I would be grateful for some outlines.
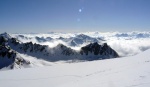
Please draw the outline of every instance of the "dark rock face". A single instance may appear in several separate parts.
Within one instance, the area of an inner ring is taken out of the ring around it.
[[[31,42],[27,42],[29,43],[23,43],[19,46],[20,50],[21,50],[26,53],[27,51],[32,52],[39,52],[37,51],[43,52],[43,50],[47,47],[44,45],[34,44]]]
[[[4,35],[0,35],[0,58],[4,58],[11,59],[11,62],[10,62],[6,65],[5,66],[12,64],[14,64],[14,63],[18,65],[26,63],[27,64],[31,63],[27,61],[22,58],[19,58],[16,56],[18,52],[19,53],[26,54],[34,57],[41,58],[48,61],[52,61],[67,60],[96,60],[101,59],[114,58],[119,57],[119,56],[116,51],[115,51],[109,46],[105,43],[101,45],[100,46],[97,42],[93,43],[92,43],[81,48],[81,50],[79,51],[74,50],[69,47],[66,46],[62,44],[58,44],[56,47],[50,48],[50,47],[46,45],[42,45],[34,43],[34,45],[32,42],[24,43],[21,42],[15,38],[13,38],[8,35],[2,34]],[[83,35],[82,36],[83,38]]]
[[[13,51],[9,48],[5,46],[0,46],[0,69],[4,67],[6,67],[13,64],[15,60],[16,54],[17,53]],[[13,68],[13,67],[12,66],[12,68]]]
[[[0,69],[5,67],[9,67],[8,66],[12,69],[16,66],[14,65],[19,65],[17,66],[24,64],[30,64],[30,62],[25,60],[22,58],[17,56],[17,52],[11,49],[10,47],[1,45],[0,48]]]
[[[119,57],[117,53],[118,52],[115,52],[112,48],[107,45],[107,43],[102,44],[104,45],[99,45],[97,42],[89,44],[89,45],[82,47],[80,51],[77,51],[70,48],[62,44],[58,44],[56,47],[50,48],[46,45],[34,44],[31,42],[24,43],[20,43],[16,38],[10,38],[8,41],[8,42],[12,49],[16,50],[18,52],[28,54],[28,55],[33,56],[39,58],[43,58],[49,61],[53,60],[54,61],[64,60],[75,59],[75,58],[83,60],[95,60],[99,59],[114,58]],[[83,35],[79,35],[82,36],[83,38]],[[61,56],[58,56],[59,55]],[[65,58],[66,57],[68,58]]]
[[[10,66],[8,67],[12,69],[17,65],[19,65],[17,66],[24,64],[30,64],[30,62],[25,60],[22,58],[16,55],[19,54],[9,46],[8,42],[9,38],[4,36],[10,36],[8,35],[4,35],[7,33],[0,35],[0,69],[6,67]],[[15,38],[12,38],[10,39],[11,41],[14,45],[18,45],[19,44],[16,40]]]
[[[96,42],[94,43],[92,43],[88,45],[81,48],[81,52],[80,50],[81,55],[85,54],[86,55],[92,54],[99,57],[100,58],[96,58],[97,59],[102,58],[100,59],[113,58],[119,57],[119,56],[116,51],[115,51],[110,47],[106,44],[108,43],[105,43],[101,45],[100,45]],[[90,58],[90,60],[95,60],[95,58],[91,59],[93,58]]]
[[[72,49],[62,44],[58,44],[56,48],[55,46],[54,49],[62,50],[62,53],[61,54],[68,56],[74,55],[75,53],[76,52]]]
[[[86,46],[81,48],[81,53],[83,54],[84,52],[87,56],[89,53],[94,53],[94,55],[106,55],[114,53],[114,57],[118,57],[118,54],[112,49],[107,45],[107,43],[102,44],[104,45],[99,45],[96,41],[96,43],[90,44]]]
[[[7,41],[4,37],[0,36],[0,45],[5,45],[6,41]]]
[[[9,58],[13,58],[13,60],[16,56],[16,52],[11,50],[9,47],[4,46],[0,46],[0,57],[5,57],[5,56]]]

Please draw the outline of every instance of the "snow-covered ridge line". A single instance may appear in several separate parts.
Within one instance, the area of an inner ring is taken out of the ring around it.
[[[8,34],[6,33],[2,33],[4,34],[0,34],[0,45],[3,47],[8,47],[13,50],[18,54],[25,54],[30,56],[35,57],[39,59],[45,59],[43,60],[54,62],[52,61],[69,60],[89,60],[87,61],[103,59],[114,58],[119,57],[119,56],[115,50],[114,50],[109,46],[105,43],[101,45],[98,44],[97,41],[85,46],[81,47],[81,49],[77,51],[72,49],[71,48],[66,46],[62,44],[59,44],[52,48],[47,45],[42,45],[30,42],[24,43],[23,43],[17,39],[12,37]],[[90,37],[81,34],[81,35],[77,36],[80,38],[87,38],[91,39]],[[24,61],[25,58],[22,58],[20,55],[20,59],[21,57]],[[5,54],[4,56],[2,55],[1,57],[5,57]],[[16,55],[14,58],[15,61],[16,57]],[[13,60],[12,64],[14,62]]]
[[[135,56],[114,59],[85,62],[75,63],[67,64],[69,63],[63,64],[65,63],[58,64],[54,66],[38,68],[23,69],[10,71],[6,71],[0,72],[0,83],[2,87],[16,87],[16,85],[18,85],[24,87],[40,87],[42,86],[47,87],[51,86],[52,87],[150,87],[150,56],[150,50],[148,50]],[[26,83],[30,83],[31,84],[26,84]]]
[[[117,51],[120,56],[129,56],[137,54],[150,48],[150,32],[142,32],[135,31],[131,32],[89,32],[71,33],[58,33],[52,32],[54,33],[40,34],[12,34],[10,35],[18,39],[23,42],[28,42],[32,41],[33,43],[37,43],[43,45],[48,45],[52,47],[53,47],[59,44],[63,44],[70,47],[74,49],[80,49],[81,47],[91,43],[92,42],[98,42],[99,44],[106,43],[110,46],[115,50]]]
[[[50,61],[68,60],[76,59],[79,60],[95,60],[95,58],[98,59],[109,58],[118,57],[118,54],[105,43],[104,45],[100,45],[97,43],[92,43],[89,45],[82,47],[80,51],[77,51],[70,48],[62,44],[58,44],[56,47],[50,48],[49,46],[45,45],[35,44],[37,43],[33,44],[32,42],[25,43],[21,43],[16,40],[18,39],[12,38],[9,40],[8,41],[8,45],[13,49],[20,53],[24,53],[35,57],[44,59]],[[93,46],[92,48],[90,47]]]

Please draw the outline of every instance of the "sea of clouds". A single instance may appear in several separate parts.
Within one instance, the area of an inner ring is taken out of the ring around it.
[[[45,45],[49,45],[50,47],[54,47],[61,43],[62,44],[63,44],[77,50],[80,50],[80,48],[89,43],[85,43],[81,45],[73,47],[74,46],[69,46],[68,43],[63,40],[57,38],[67,38],[76,37],[77,35],[82,34],[89,36],[93,38],[100,38],[104,40],[97,43],[106,43],[116,51],[117,51],[120,56],[129,56],[137,54],[150,48],[150,32],[128,32],[124,33],[118,32],[82,32],[80,33],[55,33],[39,34],[11,34],[11,36],[12,36],[19,39],[23,43],[32,41],[31,42],[40,44]],[[52,40],[47,40],[43,42],[39,42],[36,37],[39,37],[43,39],[50,38],[52,38]]]

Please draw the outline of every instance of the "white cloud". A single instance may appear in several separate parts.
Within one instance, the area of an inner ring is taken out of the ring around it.
[[[38,43],[44,45],[49,45],[50,47],[54,47],[60,43],[68,46],[70,45],[67,45],[67,42],[61,40],[55,39],[61,37],[66,38],[75,37],[77,35],[82,33],[83,34],[93,37],[97,38],[98,37],[105,39],[108,44],[109,45],[115,50],[119,53],[119,55],[123,56],[127,56],[134,55],[150,48],[150,32],[130,32],[126,33],[114,32],[83,32],[79,33],[57,33],[41,34],[21,34],[29,38],[32,38],[30,39],[20,39],[22,38],[18,39],[21,40],[23,42],[27,42],[32,41],[34,43]],[[36,36],[41,37],[45,37],[43,38],[50,37],[54,39],[54,40],[41,43],[38,42],[35,38]],[[83,46],[87,44],[88,43],[83,43],[85,44],[80,45],[77,47],[70,47],[77,50],[78,50]],[[17,37],[16,33],[15,35],[12,36]]]

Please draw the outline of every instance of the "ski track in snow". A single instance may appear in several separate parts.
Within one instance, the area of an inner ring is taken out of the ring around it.
[[[150,84],[150,82],[148,82],[146,83],[134,84],[135,85],[125,86],[128,87],[138,87],[140,86],[145,87],[142,85]]]
[[[142,53],[135,56],[111,59],[94,61],[90,62],[71,63],[71,64],[66,63],[58,62],[58,64],[52,64],[52,66],[50,66],[39,68],[24,69],[20,70],[16,70],[10,71],[11,70],[5,71],[1,71],[0,74],[0,86],[3,87],[19,87],[20,85],[23,87],[41,87],[41,83],[43,87],[93,87],[150,87],[150,67],[149,69],[150,63],[150,50],[146,50],[148,51]],[[44,61],[40,61],[34,60],[36,64]],[[144,39],[148,42],[149,39]],[[50,64],[47,65],[51,65],[51,62]],[[136,40],[135,43],[137,43]],[[149,45],[149,44],[150,43],[146,44]],[[121,40],[124,41],[126,40]],[[32,83],[31,85],[29,84]]]
[[[56,78],[69,77],[82,78],[83,78],[87,77],[101,73],[104,73],[106,71],[110,71],[111,69],[108,70],[96,71],[97,72],[90,73],[82,76],[76,75],[65,75],[61,76],[47,77],[39,78],[25,79],[0,79],[0,81],[19,81],[32,80],[42,80]]]
[[[69,77],[82,78],[82,76],[74,75],[64,75],[62,76],[47,77],[39,78],[26,79],[0,79],[0,81],[27,81],[32,80],[30,81],[35,80],[44,80],[49,79],[58,78]]]

